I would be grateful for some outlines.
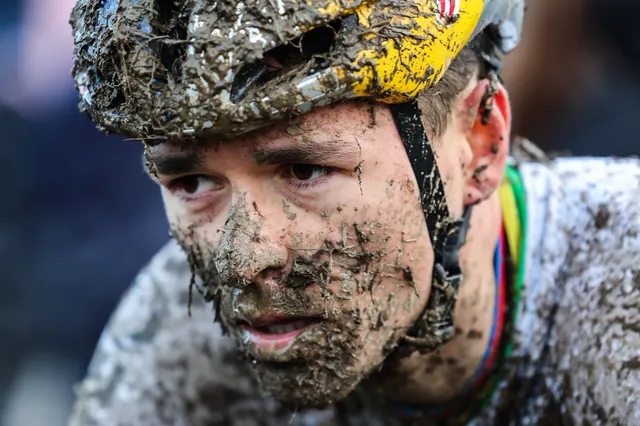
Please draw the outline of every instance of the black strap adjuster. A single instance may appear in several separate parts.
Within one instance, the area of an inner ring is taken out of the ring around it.
[[[445,197],[444,184],[438,170],[435,155],[429,143],[421,118],[421,114],[416,101],[391,106],[392,113],[412,166],[420,191],[422,205],[427,227],[435,255],[432,277],[432,289],[424,311],[404,340],[423,352],[431,352],[454,336],[453,315],[456,297],[462,278],[462,273],[459,263],[458,253],[465,240],[470,221],[471,207],[466,209],[462,218],[455,220],[450,217]]]
[[[446,271],[444,267],[441,263],[434,263],[434,274],[435,278],[432,282],[432,286],[443,292],[448,300],[455,297],[458,285],[462,278],[462,272],[458,267],[456,272]]]

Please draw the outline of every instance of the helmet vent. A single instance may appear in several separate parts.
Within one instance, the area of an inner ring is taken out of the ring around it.
[[[154,0],[155,18],[152,23],[154,28],[154,40],[150,43],[165,71],[167,79],[171,78],[176,81],[179,81],[182,73],[182,61],[184,60],[186,52],[187,24],[188,16],[183,10],[182,2],[178,2],[171,0]]]
[[[318,27],[283,45],[278,46],[264,53],[263,61],[247,65],[240,70],[233,82],[230,99],[235,103],[240,102],[250,90],[262,87],[271,82],[275,84],[280,79],[293,74],[311,74],[320,69],[330,66],[330,54],[336,44],[337,36],[343,23],[339,20],[335,20],[324,26]]]

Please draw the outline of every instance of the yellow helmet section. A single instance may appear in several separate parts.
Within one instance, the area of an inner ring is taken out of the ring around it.
[[[435,84],[440,79],[451,62],[468,42],[482,14],[484,5],[484,0],[415,0],[414,5],[419,9],[414,12],[400,13],[396,10],[376,10],[378,6],[374,3],[366,3],[357,9],[359,24],[369,29],[380,24],[380,17],[389,16],[393,28],[402,29],[406,32],[399,37],[391,37],[381,42],[371,44],[380,46],[379,50],[372,49],[360,51],[354,64],[357,81],[351,88],[357,96],[367,96],[373,93],[378,94],[377,100],[389,103],[400,103],[415,98],[422,90]],[[381,37],[381,32],[372,32],[370,38]],[[344,69],[335,69],[338,75],[344,74]],[[384,8],[391,9],[391,5]]]
[[[352,13],[359,6],[363,6],[369,3],[375,3],[375,1],[369,0],[370,1],[354,0],[329,0],[325,5],[318,8],[317,10],[320,15],[324,15],[332,17],[343,16]],[[312,8],[316,7],[312,0],[307,0],[308,7]]]
[[[314,108],[357,97],[364,97],[387,103],[401,103],[411,100],[440,80],[451,62],[471,39],[489,25],[500,26],[498,43],[516,45],[525,0],[216,0],[171,0],[174,7],[160,13],[157,0],[122,2],[96,0],[78,0],[72,19],[76,43],[74,77],[81,96],[81,108],[88,113],[100,128],[134,137],[163,137],[180,138],[204,135],[230,137],[262,127],[281,119],[306,113]],[[282,69],[274,70],[265,64],[267,59],[282,63]]]

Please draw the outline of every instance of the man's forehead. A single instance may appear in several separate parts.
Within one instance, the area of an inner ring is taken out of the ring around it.
[[[372,117],[373,111],[373,106],[355,103],[344,103],[336,106],[321,108],[308,114],[291,119],[233,138],[221,139],[214,136],[204,139],[184,141],[166,141],[148,149],[153,156],[176,156],[183,157],[188,156],[204,161],[205,156],[210,152],[234,146],[251,155],[269,148],[291,148],[307,150],[327,149],[331,151],[340,150],[352,151],[355,147],[361,150],[362,133],[372,129],[371,122],[376,120]]]
[[[195,160],[204,160],[205,151],[210,144],[203,141],[176,141],[168,140],[152,146],[146,146],[146,152],[147,156],[155,157],[189,157]]]
[[[277,123],[270,127],[252,132],[245,136],[245,140],[250,140],[253,145],[262,145],[295,142],[305,144],[323,143],[328,140],[352,140],[354,135],[360,135],[368,129],[369,117],[368,109],[361,104],[354,102],[346,102],[341,104],[319,108],[307,114]]]

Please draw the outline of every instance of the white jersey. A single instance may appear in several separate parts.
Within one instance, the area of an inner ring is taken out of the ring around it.
[[[508,372],[489,406],[471,422],[475,425],[546,425],[575,424],[640,425],[640,160],[561,159],[548,163],[524,163],[519,166],[527,196],[527,231],[523,301],[516,326],[515,349],[506,363]],[[292,413],[262,394],[229,338],[223,337],[210,306],[194,296],[191,318],[187,313],[190,273],[185,256],[172,241],[152,260],[123,299],[101,339],[86,379],[81,384],[71,426],[326,426],[330,425],[387,426],[405,424],[381,411],[379,405],[356,396],[325,410]],[[406,424],[427,425],[434,424],[424,419]]]

